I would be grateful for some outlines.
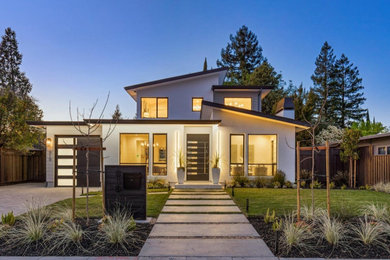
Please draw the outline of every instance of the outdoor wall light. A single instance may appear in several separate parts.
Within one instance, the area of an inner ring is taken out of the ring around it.
[[[52,145],[52,139],[51,138],[47,138],[46,141],[46,146],[50,148]]]

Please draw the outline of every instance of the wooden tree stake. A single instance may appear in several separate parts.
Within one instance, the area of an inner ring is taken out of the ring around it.
[[[105,179],[104,168],[103,170],[104,165],[103,160],[104,160],[103,153],[103,140],[104,139],[100,138],[100,155],[101,159],[100,162],[101,176],[100,180],[101,179],[102,198],[102,202],[103,218],[105,215],[106,210],[105,205]]]
[[[300,221],[300,208],[301,210],[300,201],[300,141],[297,141],[297,147],[296,149],[297,153],[296,158],[297,156],[297,221]]]
[[[330,142],[326,141],[326,180],[327,198],[327,205],[328,217],[330,217],[330,168],[329,151],[329,143]]]
[[[76,195],[76,177],[75,173],[76,167],[75,162],[76,164],[76,149],[73,149],[73,161],[72,176],[73,174],[72,187],[72,221],[75,222],[75,215]]]

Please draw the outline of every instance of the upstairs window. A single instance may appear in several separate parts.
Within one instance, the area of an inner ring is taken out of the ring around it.
[[[141,117],[144,118],[167,118],[168,116],[168,98],[162,98],[158,97],[160,98],[141,98]]]
[[[252,103],[252,99],[250,98],[224,98],[224,105],[229,106],[231,106],[243,109],[251,110]]]
[[[203,98],[192,98],[192,111],[195,112],[200,112],[201,110]]]

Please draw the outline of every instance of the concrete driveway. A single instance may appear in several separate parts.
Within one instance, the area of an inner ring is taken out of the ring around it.
[[[72,197],[72,188],[46,188],[44,183],[24,183],[22,184],[18,184],[6,186],[0,186],[0,215],[13,211],[15,215],[19,215],[26,212],[26,207],[32,200],[38,202],[42,205],[48,205],[58,201]],[[81,193],[81,188],[76,188],[76,196],[79,196]]]

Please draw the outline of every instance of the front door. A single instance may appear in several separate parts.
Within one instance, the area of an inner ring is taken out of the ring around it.
[[[208,181],[209,179],[209,134],[187,134],[187,168],[186,166],[187,172],[187,181],[196,181],[194,180]]]

